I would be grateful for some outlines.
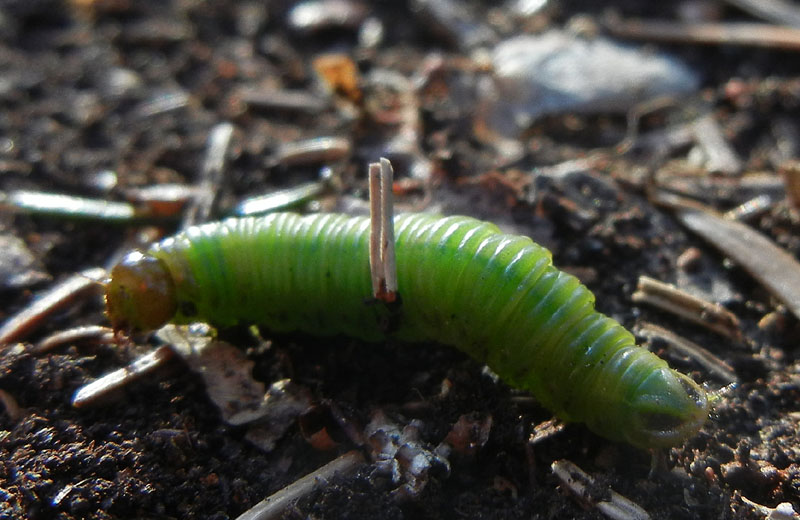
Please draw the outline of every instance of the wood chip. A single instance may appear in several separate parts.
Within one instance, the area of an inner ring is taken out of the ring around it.
[[[531,445],[538,444],[560,433],[565,428],[566,424],[556,418],[552,418],[542,423],[535,425],[533,431],[530,435],[528,442]]]

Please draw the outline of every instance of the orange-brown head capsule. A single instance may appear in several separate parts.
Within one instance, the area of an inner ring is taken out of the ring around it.
[[[106,285],[105,297],[107,314],[115,331],[147,331],[156,329],[165,324],[173,318],[177,310],[174,282],[164,262],[156,257],[136,251],[128,254],[111,270],[111,279]]]

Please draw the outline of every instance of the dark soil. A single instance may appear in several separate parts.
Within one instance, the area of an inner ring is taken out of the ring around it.
[[[432,161],[432,176],[425,182],[408,176],[413,154],[397,156],[398,205],[405,209],[432,205],[444,213],[466,213],[530,236],[552,249],[557,266],[575,274],[597,295],[597,308],[629,327],[654,322],[704,346],[733,366],[742,383],[725,393],[701,433],[678,447],[657,453],[654,469],[651,453],[599,438],[577,423],[535,445],[528,442],[535,426],[552,417],[533,400],[484,373],[481,366],[454,349],[437,345],[366,344],[345,338],[263,334],[270,348],[256,349],[246,330],[224,331],[224,337],[248,350],[256,378],[268,383],[287,376],[311,391],[332,443],[325,451],[294,425],[269,454],[245,440],[246,427],[228,426],[206,394],[202,380],[177,360],[162,374],[136,382],[112,403],[77,410],[70,404],[75,390],[150,350],[156,341],[137,337],[138,345],[71,343],[45,355],[35,355],[28,345],[56,331],[84,324],[107,324],[100,297],[71,304],[46,320],[22,345],[9,345],[0,358],[0,386],[22,410],[0,412],[0,518],[196,518],[220,520],[237,517],[256,503],[347,451],[358,448],[345,426],[364,427],[377,409],[402,426],[416,419],[424,446],[438,446],[463,415],[478,422],[491,416],[490,436],[482,446],[449,455],[449,470],[434,465],[423,488],[414,496],[397,497],[399,484],[368,463],[353,476],[336,478],[283,512],[284,518],[416,518],[605,518],[599,511],[563,491],[549,466],[567,458],[595,477],[601,494],[611,489],[633,500],[657,519],[761,518],[742,498],[771,508],[785,501],[800,509],[799,367],[796,358],[797,319],[777,305],[765,289],[647,198],[647,189],[662,173],[687,172],[691,143],[662,153],[643,148],[622,156],[612,152],[627,130],[624,114],[550,116],[539,121],[524,135],[524,154],[509,160],[472,132],[470,109],[449,97],[455,79],[475,73],[466,52],[441,35],[409,2],[372,2],[369,14],[385,23],[383,41],[375,48],[358,47],[358,30],[337,26],[302,33],[285,22],[290,2],[74,0],[70,2],[10,0],[0,6],[0,187],[7,193],[20,188],[122,201],[128,187],[198,182],[210,129],[227,120],[236,127],[216,206],[219,217],[244,197],[315,180],[319,166],[287,166],[268,159],[282,143],[318,135],[350,138],[354,152],[338,165],[339,187],[321,206],[340,208],[365,196],[365,164],[378,158],[383,138],[360,104],[337,95],[357,116],[331,107],[320,112],[247,106],[241,99],[241,86],[314,91],[313,59],[320,53],[342,52],[353,57],[361,74],[385,68],[410,77],[430,53],[438,52],[449,61],[442,78],[419,96],[421,155]],[[695,106],[708,108],[748,171],[774,173],[782,162],[795,156],[800,138],[800,61],[788,51],[690,45],[662,46],[702,73],[702,90],[688,107],[669,107],[641,120],[643,134],[690,119]],[[178,228],[179,214],[154,226],[3,212],[3,232],[23,239],[42,271],[56,281],[89,267],[108,264],[120,251]],[[721,302],[741,320],[744,341],[737,343],[629,299],[641,274],[673,283],[683,274],[678,259],[691,247],[701,251],[690,277],[726,288]],[[580,15],[598,21],[610,6],[623,16],[679,20],[678,5],[714,2],[560,1],[542,19],[558,27]],[[800,253],[798,217],[783,199],[749,222],[796,256]],[[723,211],[752,198],[735,180],[693,171],[712,180],[697,197]],[[2,320],[26,308],[48,282],[2,287]],[[478,19],[493,21],[505,35],[522,30],[519,23],[492,3],[469,2]],[[693,361],[651,344],[671,365],[716,390],[723,386]],[[535,175],[538,167],[589,157],[600,157],[576,173],[559,178]],[[727,20],[748,19],[743,13],[720,4],[717,15]]]

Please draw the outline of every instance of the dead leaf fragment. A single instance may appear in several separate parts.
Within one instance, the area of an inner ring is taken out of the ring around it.
[[[675,215],[686,227],[704,238],[741,266],[789,308],[796,316],[800,317],[800,265],[795,258],[764,235],[740,222],[727,220],[710,212],[695,209],[678,208]]]

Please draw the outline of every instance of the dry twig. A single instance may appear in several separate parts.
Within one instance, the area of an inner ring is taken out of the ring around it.
[[[638,333],[646,337],[657,338],[665,342],[671,347],[690,357],[701,365],[711,373],[717,376],[726,384],[735,383],[739,380],[733,368],[724,361],[703,347],[680,336],[662,327],[648,323],[642,323],[638,329]]]
[[[617,37],[641,40],[685,44],[731,45],[761,47],[795,51],[800,49],[800,29],[760,23],[691,23],[664,21],[636,20],[632,19],[626,20],[616,19],[606,21],[606,25],[611,34]]]
[[[99,287],[99,283],[106,275],[106,271],[100,267],[85,270],[72,276],[38,296],[32,303],[18,314],[9,319],[0,329],[0,348],[12,342],[20,340],[30,333],[49,315],[82,294],[94,288]]]
[[[633,301],[639,303],[646,303],[668,312],[675,314],[715,332],[736,340],[741,339],[741,334],[739,321],[735,315],[717,303],[712,303],[690,294],[674,286],[646,276],[640,276],[638,281],[637,290],[632,296]]]
[[[397,296],[397,277],[394,236],[392,186],[393,172],[390,161],[382,157],[379,163],[372,163],[369,168],[370,192],[370,215],[371,219],[370,238],[370,269],[372,277],[373,295],[376,299],[389,303],[394,302]]]
[[[268,520],[279,518],[293,503],[309,494],[317,488],[324,485],[337,475],[348,475],[353,473],[365,462],[362,454],[358,451],[352,450],[289,485],[260,502],[237,518],[237,520]]]
[[[553,462],[551,466],[553,473],[572,494],[582,503],[591,507],[595,507],[609,518],[613,520],[650,520],[650,515],[637,504],[612,490],[604,490],[602,494],[592,492],[592,488],[595,482],[593,478],[576,465],[570,461],[563,459]]]

